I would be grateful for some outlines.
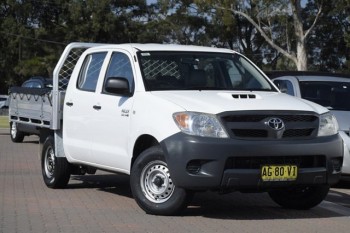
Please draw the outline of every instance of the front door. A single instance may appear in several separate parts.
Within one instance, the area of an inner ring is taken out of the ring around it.
[[[131,57],[128,53],[121,51],[113,51],[111,55],[103,82],[101,82],[98,88],[99,89],[92,103],[94,107],[94,113],[91,115],[94,116],[93,122],[90,126],[92,143],[92,162],[114,170],[127,173],[130,167],[130,163],[131,159],[127,150],[128,145],[130,122],[132,115],[132,110],[133,98],[131,97],[114,95],[106,92],[104,86],[109,77],[122,77],[128,79],[131,92],[134,88],[134,80],[133,69],[130,61]]]

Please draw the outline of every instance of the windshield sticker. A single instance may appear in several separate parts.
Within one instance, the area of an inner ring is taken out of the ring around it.
[[[150,56],[150,53],[141,53],[141,56]]]

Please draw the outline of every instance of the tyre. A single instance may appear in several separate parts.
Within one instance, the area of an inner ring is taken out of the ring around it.
[[[11,140],[16,143],[23,142],[24,136],[25,136],[24,133],[18,130],[17,123],[15,122],[11,122],[10,125],[10,132]]]
[[[141,153],[132,166],[130,180],[131,190],[134,197],[139,206],[148,214],[161,215],[175,215],[185,208],[191,195],[183,188],[176,187],[171,178],[170,172],[166,163],[163,152],[159,146],[155,146],[148,149]]]
[[[269,195],[271,199],[281,206],[285,208],[292,209],[297,209],[304,210],[312,208],[316,206],[324,200],[327,195],[329,191],[329,186],[305,186],[301,187],[296,187],[270,191]]]
[[[41,158],[41,165],[43,178],[45,183],[47,187],[52,188],[62,188],[66,187],[69,181],[70,177],[70,165],[65,157],[55,157],[54,141],[53,137],[49,136],[45,141],[43,146]]]

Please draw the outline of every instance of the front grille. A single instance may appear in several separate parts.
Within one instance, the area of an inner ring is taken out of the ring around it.
[[[283,134],[283,138],[287,138],[300,137],[307,137],[311,135],[314,129],[288,129],[290,130],[286,130]]]
[[[250,115],[240,114],[238,115],[231,115],[223,116],[222,119],[226,122],[258,122],[272,116],[277,117],[281,119],[285,122],[312,122],[318,119],[318,117],[313,115],[291,115],[267,114],[261,115],[262,114],[253,115],[255,114]]]
[[[232,129],[232,133],[233,132],[235,136],[243,138],[265,138],[269,135],[268,134],[267,130],[259,130],[241,129]]]
[[[225,165],[225,169],[260,169],[264,165],[296,165],[300,168],[307,168],[326,167],[326,157],[321,155],[314,155],[312,156],[273,156],[251,157],[232,157],[228,158]]]
[[[227,131],[230,134],[231,138],[246,139],[264,139],[268,140],[291,139],[306,139],[316,137],[318,129],[319,116],[311,112],[293,111],[243,111],[241,112],[224,113],[220,115],[222,121]],[[270,119],[278,119],[283,121],[284,127],[277,129],[268,124]]]

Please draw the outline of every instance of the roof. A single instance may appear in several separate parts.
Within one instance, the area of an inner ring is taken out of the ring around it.
[[[215,52],[227,52],[231,53],[234,51],[228,49],[212,47],[199,46],[189,45],[185,45],[167,44],[132,44],[133,47],[142,51],[160,51],[158,50],[167,51],[196,51]]]
[[[234,53],[235,51],[229,49],[212,47],[198,46],[192,45],[188,45],[166,44],[145,44],[131,43],[129,44],[106,44],[99,46],[98,46],[94,48],[101,49],[111,49],[116,48],[123,49],[128,49],[132,48],[141,51],[184,51],[203,52],[217,52],[230,53]]]
[[[292,76],[296,77],[299,81],[343,81],[350,82],[350,74],[334,73],[324,72],[304,71],[265,71],[265,74],[271,79],[273,79],[285,76]]]

